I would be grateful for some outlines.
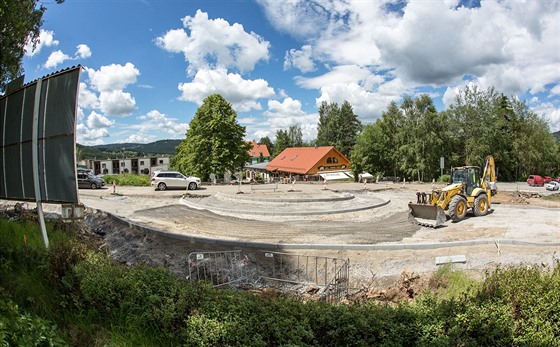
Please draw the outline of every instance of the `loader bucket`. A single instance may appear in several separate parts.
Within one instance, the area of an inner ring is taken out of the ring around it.
[[[436,205],[423,204],[419,204],[409,203],[410,213],[414,218],[417,224],[430,227],[437,227],[445,223],[447,218],[443,209]]]

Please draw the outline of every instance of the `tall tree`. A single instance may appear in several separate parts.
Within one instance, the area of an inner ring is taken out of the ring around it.
[[[351,105],[345,100],[340,108],[335,102],[329,104],[324,100],[319,107],[319,122],[317,126],[317,138],[315,142],[318,146],[334,146],[342,152],[346,157],[351,157],[351,151],[356,142],[356,138],[362,129],[362,125],[358,118],[354,113]]]
[[[362,130],[362,125],[356,114],[354,114],[352,106],[346,101],[344,101],[341,107],[338,115],[337,124],[336,141],[335,146],[346,156],[350,158],[352,149],[356,143],[356,139],[358,135]]]
[[[324,101],[320,104],[319,111],[319,120],[317,128],[317,138],[315,142],[317,146],[335,146],[337,139],[337,129],[338,115],[340,110],[336,103],[330,103],[330,104]]]
[[[259,143],[260,144],[262,144],[266,145],[270,155],[272,155],[274,147],[274,146],[271,140],[268,136],[267,136],[260,138]]]
[[[229,103],[221,95],[215,94],[205,98],[202,105],[198,108],[194,117],[191,122],[185,138],[177,148],[177,154],[175,160],[175,167],[185,173],[196,175],[207,181],[211,173],[221,176],[227,171],[234,172],[242,168],[244,164],[250,160],[248,152],[250,145],[244,140],[245,134],[245,127],[239,125],[236,119],[237,115]]]
[[[286,148],[290,147],[290,138],[288,132],[288,131],[281,129],[276,132],[276,139],[274,145],[274,152],[273,156],[275,157],[279,154]]]
[[[290,141],[289,143],[289,147],[299,147],[303,146],[303,137],[302,130],[299,124],[295,124],[297,125],[290,126],[288,132],[288,136]]]
[[[39,39],[39,34],[40,28],[43,22],[42,18],[46,9],[42,4],[38,6],[39,0],[0,0],[0,7],[0,91],[3,91],[7,83],[23,74],[23,70],[21,64],[25,51],[25,45],[29,42],[35,46]],[[56,3],[63,3],[65,0],[56,0]]]

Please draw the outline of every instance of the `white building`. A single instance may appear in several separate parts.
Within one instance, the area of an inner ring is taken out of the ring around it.
[[[83,161],[85,167],[93,170],[95,174],[114,175],[118,174],[131,173],[143,175],[152,175],[153,172],[157,170],[169,170],[169,157],[139,157],[137,158],[109,159],[104,160],[88,159]]]

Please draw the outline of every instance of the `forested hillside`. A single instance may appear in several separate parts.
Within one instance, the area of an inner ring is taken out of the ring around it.
[[[161,140],[154,142],[145,144],[139,143],[124,143],[110,144],[95,146],[84,146],[77,143],[78,160],[87,159],[125,158],[127,157],[150,156],[160,156],[162,155],[171,156],[175,155],[177,151],[176,148],[182,140]]]

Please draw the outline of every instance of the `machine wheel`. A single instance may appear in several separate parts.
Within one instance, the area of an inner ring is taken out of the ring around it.
[[[473,211],[476,217],[477,216],[484,216],[489,213],[488,212],[489,207],[488,206],[488,197],[484,194],[482,194],[475,198],[474,203]]]
[[[158,190],[166,190],[166,188],[167,188],[165,183],[161,182],[160,182],[157,187],[158,187]]]
[[[91,187],[92,190],[97,188],[97,185],[94,183],[92,183],[90,187]]]
[[[197,184],[195,182],[191,182],[190,184],[189,182],[188,189],[189,190],[196,190],[197,188]]]
[[[449,215],[452,221],[454,222],[458,222],[464,219],[466,215],[467,209],[467,202],[465,198],[459,195],[454,196],[452,200],[449,205]]]

